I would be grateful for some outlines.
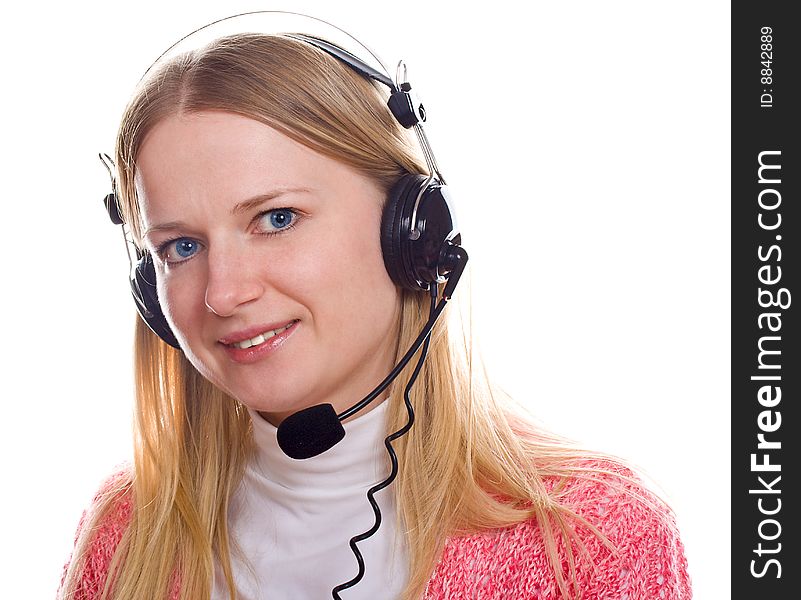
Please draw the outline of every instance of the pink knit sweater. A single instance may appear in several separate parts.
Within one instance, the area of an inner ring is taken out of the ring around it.
[[[573,547],[577,562],[578,582],[582,600],[690,600],[691,592],[687,564],[672,513],[667,507],[639,485],[622,481],[611,475],[605,475],[599,480],[577,480],[572,482],[563,499],[566,504],[603,532],[615,547],[616,551],[609,550],[597,536],[579,525],[576,533],[586,548],[586,554]],[[427,586],[422,600],[561,600],[553,571],[547,561],[543,536],[536,522],[528,521],[512,527],[449,539]],[[121,500],[103,522],[94,536],[75,600],[98,600],[113,553],[130,519],[132,508],[129,497]],[[619,472],[629,472],[610,464],[603,464]],[[171,595],[171,600],[178,599],[177,585]],[[559,546],[560,555],[565,557],[564,546]],[[566,558],[563,565],[567,572]]]

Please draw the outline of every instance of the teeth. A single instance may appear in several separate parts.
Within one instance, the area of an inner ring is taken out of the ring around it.
[[[268,339],[288,329],[294,322],[292,322],[286,326],[275,330],[267,331],[254,337],[254,338],[231,344],[234,348],[245,349],[264,343]]]

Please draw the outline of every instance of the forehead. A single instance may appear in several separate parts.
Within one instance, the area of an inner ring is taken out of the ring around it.
[[[314,151],[264,123],[235,114],[217,111],[173,115],[158,122],[147,135],[137,156],[135,181],[143,225],[179,218],[176,213],[200,206],[231,207],[249,198],[280,189],[301,187],[345,199],[349,194],[355,198],[365,198],[364,194],[351,192],[378,189],[376,184],[347,165]]]
[[[239,186],[246,186],[254,180],[277,179],[284,177],[312,177],[321,169],[325,172],[333,166],[324,164],[331,161],[265,124],[242,116],[221,112],[203,112],[199,113],[173,115],[162,120],[148,133],[137,156],[136,183],[138,191],[151,200],[166,192],[173,196],[188,186],[216,189]]]

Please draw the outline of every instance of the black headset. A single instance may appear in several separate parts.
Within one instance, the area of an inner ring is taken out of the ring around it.
[[[385,267],[392,281],[401,288],[412,291],[430,291],[430,286],[447,282],[442,297],[449,300],[467,261],[467,254],[460,245],[461,241],[444,179],[439,171],[422,127],[426,114],[423,105],[413,96],[409,82],[398,83],[349,52],[323,39],[302,34],[286,34],[291,38],[307,43],[329,54],[365,77],[379,82],[390,89],[388,106],[397,121],[405,128],[415,128],[429,168],[430,176],[408,173],[402,176],[390,190],[382,215],[381,246]],[[135,266],[132,262],[130,277],[131,291],[140,316],[153,332],[169,345],[181,349],[179,344],[165,317],[158,300],[155,267],[150,253],[137,247]],[[112,175],[112,192],[105,197],[104,203],[113,224],[124,225],[117,199],[111,160],[106,156],[104,162]]]

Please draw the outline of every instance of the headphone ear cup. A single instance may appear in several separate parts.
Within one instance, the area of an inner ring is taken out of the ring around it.
[[[138,311],[142,319],[150,328],[155,333],[165,342],[176,349],[181,348],[165,317],[159,303],[157,293],[155,268],[152,257],[148,252],[144,251],[131,275],[130,281],[132,294]]]
[[[119,211],[119,206],[117,200],[116,193],[111,191],[104,199],[104,205],[112,222],[117,225],[123,225],[123,220]]]
[[[415,275],[410,253],[408,247],[411,230],[411,220],[415,202],[422,186],[427,178],[421,175],[407,174],[400,178],[390,191],[383,211],[381,231],[381,244],[385,267],[393,282],[399,287],[413,291],[425,291],[426,288],[420,286]]]
[[[422,175],[406,174],[395,184],[389,194],[382,218],[381,244],[386,269],[394,283],[402,288],[414,291],[427,291],[431,285],[444,281],[444,276],[455,268],[448,253],[460,243],[460,235],[453,215],[447,187],[434,178],[426,187],[428,177]],[[413,226],[417,231],[412,235]],[[417,205],[418,195],[421,201]]]

